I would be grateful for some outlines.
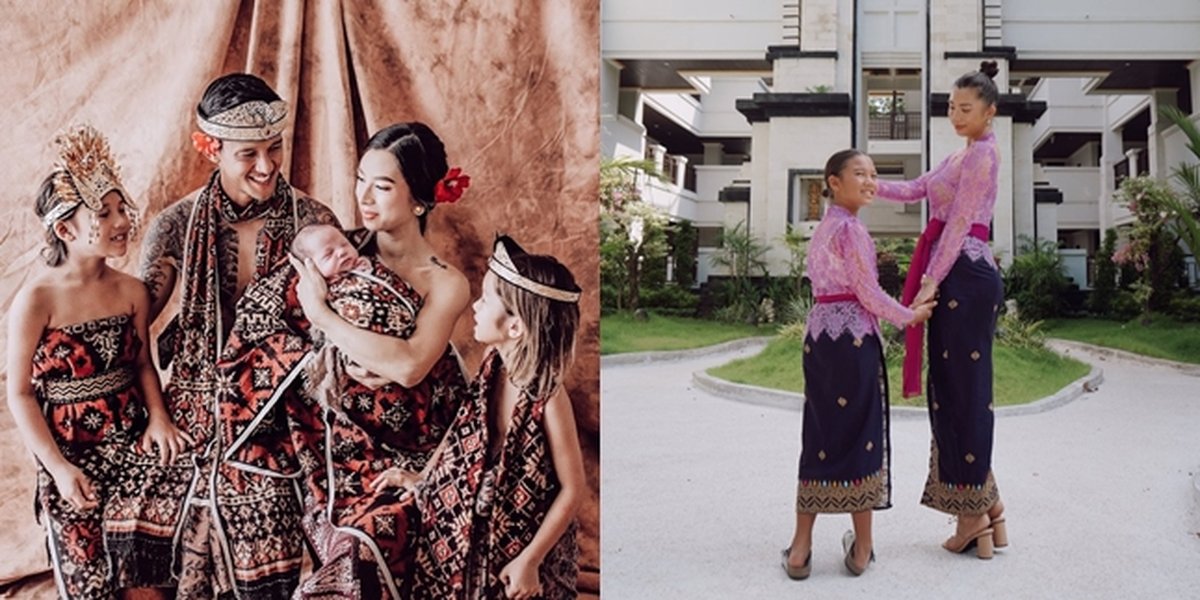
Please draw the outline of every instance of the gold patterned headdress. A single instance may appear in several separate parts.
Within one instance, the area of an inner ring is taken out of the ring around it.
[[[557,301],[572,303],[577,302],[580,297],[580,292],[561,289],[535,281],[519,273],[508,252],[502,238],[496,241],[493,253],[488,262],[489,269],[499,277],[507,282],[537,295]]]
[[[103,208],[102,198],[110,192],[117,191],[125,204],[134,207],[132,199],[123,186],[120,176],[120,168],[112,154],[106,138],[91,125],[85,124],[71,127],[54,140],[59,147],[59,159],[56,164],[53,178],[55,195],[61,200],[43,218],[43,226],[49,227],[72,214],[78,206],[84,205],[95,213]],[[97,228],[96,218],[93,213],[92,235],[94,239]],[[132,211],[130,219],[136,221],[136,211]]]
[[[214,138],[235,141],[264,141],[281,134],[287,124],[288,104],[281,100],[269,102],[256,100],[247,102],[206,118],[197,113],[197,121],[199,129]]]

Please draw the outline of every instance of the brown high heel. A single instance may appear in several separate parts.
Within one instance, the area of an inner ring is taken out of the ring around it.
[[[991,526],[994,529],[993,538],[995,548],[1003,548],[1008,546],[1008,540],[1006,522],[1004,515],[1004,505],[998,500],[991,508],[996,508],[998,504],[1000,510],[994,517],[990,513],[990,508],[988,514]]]
[[[1008,542],[1006,520],[1002,513],[990,521],[990,525],[993,530],[993,542],[995,548],[1004,548],[1008,546]]]
[[[979,559],[993,559],[994,543],[994,529],[989,525],[960,539],[953,536],[943,543],[943,547],[951,552],[962,553],[974,547]]]

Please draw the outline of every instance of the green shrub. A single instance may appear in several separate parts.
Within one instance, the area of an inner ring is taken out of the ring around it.
[[[1122,290],[1116,294],[1109,313],[1111,317],[1117,320],[1124,321],[1132,319],[1142,312],[1141,304],[1132,291]]]
[[[1111,228],[1106,231],[1102,247],[1095,257],[1096,273],[1093,288],[1088,301],[1088,309],[1097,316],[1109,316],[1117,291],[1117,269],[1112,257],[1115,251],[1116,237],[1116,230]]]
[[[1186,321],[1195,322],[1200,321],[1200,296],[1178,296],[1170,302],[1168,313],[1182,321]]]
[[[1025,320],[1010,312],[1006,311],[998,319],[996,338],[999,344],[1018,349],[1038,349],[1044,347],[1045,335],[1041,330],[1042,321],[1031,321]]]
[[[670,314],[680,316],[689,316],[694,315],[699,299],[695,293],[676,285],[666,285],[659,288],[641,290],[641,296],[640,305],[645,308],[651,309],[660,314]]]
[[[1062,314],[1064,306],[1063,300],[1070,284],[1065,272],[1055,243],[1047,240],[1032,240],[1026,236],[1022,236],[1022,245],[1012,264],[1005,273],[1005,289],[1009,297],[1016,299],[1020,316],[1027,321],[1039,321]]]

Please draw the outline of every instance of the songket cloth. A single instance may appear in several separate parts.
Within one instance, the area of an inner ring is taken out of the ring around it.
[[[264,222],[256,237],[254,270],[248,288],[266,276],[285,256],[297,230],[312,223],[336,224],[336,219],[326,206],[297,192],[280,176],[273,197],[238,208],[220,188],[219,171],[215,171],[205,186],[164,210],[151,225],[144,246],[152,250],[143,257],[143,270],[163,259],[177,264],[182,287],[180,310],[159,338],[159,363],[171,369],[165,395],[172,418],[198,442],[197,451],[181,458],[193,471],[175,548],[180,597],[203,599],[220,597],[277,598],[289,596],[298,584],[303,552],[298,485],[299,472],[286,430],[276,422],[252,429],[252,439],[243,440],[235,455],[230,449],[249,415],[255,414],[249,401],[229,397],[230,383],[218,377],[216,363],[233,326],[237,297],[236,223],[260,219]]]
[[[852,212],[838,205],[832,205],[814,232],[806,267],[817,299],[807,319],[802,361],[806,383],[796,508],[800,513],[839,513],[891,507],[889,408],[879,316],[901,327],[913,318],[913,312],[883,292],[878,282],[875,247],[865,227]]]
[[[506,597],[499,572],[530,544],[562,487],[555,472],[544,422],[545,409],[551,395],[523,389],[514,409],[505,439],[500,444],[489,443],[488,410],[489,399],[505,373],[498,353],[492,352],[485,359],[476,378],[471,401],[463,406],[449,431],[442,457],[432,468],[427,486],[419,496],[425,532],[418,547],[415,598],[466,598],[474,600]],[[578,557],[576,526],[573,522],[550,550],[538,570],[543,592],[538,598],[565,599],[577,597]]]
[[[992,349],[996,318],[1004,294],[999,272],[985,236],[979,235],[992,221],[996,195],[999,153],[994,133],[990,132],[945,159],[937,168],[910,182],[879,181],[877,196],[908,202],[928,197],[931,217],[946,223],[934,246],[925,272],[939,284],[938,305],[928,323],[929,377],[925,391],[933,438],[929,471],[921,503],[945,513],[973,515],[985,513],[1000,497],[991,467],[994,432]]]
[[[239,308],[239,316],[220,366],[222,375],[238,391],[229,397],[242,398],[254,409],[246,427],[262,431],[287,431],[299,470],[303,528],[315,554],[316,567],[295,592],[295,597],[409,597],[414,536],[419,524],[413,500],[400,501],[393,490],[372,491],[369,484],[389,467],[418,471],[423,468],[451,422],[467,386],[458,358],[450,344],[423,381],[409,389],[394,383],[373,389],[346,374],[347,358],[333,346],[316,347],[294,289],[299,277],[287,264],[247,291]],[[345,274],[329,282],[329,303],[349,323],[382,334],[405,338],[412,335],[423,300],[418,293],[368,253],[370,270]],[[351,239],[362,244],[363,253],[376,252],[364,232],[350,232]]]
[[[157,455],[138,453],[136,444],[148,424],[148,414],[137,380],[137,358],[141,348],[131,315],[122,314],[44,330],[33,356],[32,373],[36,396],[55,442],[65,458],[83,472],[91,482],[100,502],[94,509],[78,510],[63,498],[49,472],[38,464],[35,510],[48,535],[48,548],[60,598],[115,598],[119,589],[145,587],[174,587],[171,569],[172,540],[191,471],[178,467],[161,467]]]

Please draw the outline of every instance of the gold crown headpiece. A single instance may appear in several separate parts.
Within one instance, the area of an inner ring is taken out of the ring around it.
[[[498,239],[495,244],[493,254],[489,259],[488,264],[490,270],[502,279],[518,287],[540,296],[558,301],[571,303],[578,302],[581,292],[561,289],[535,281],[519,273],[509,254],[507,249],[502,239]]]
[[[50,227],[58,221],[69,216],[81,203],[95,213],[103,208],[102,198],[110,192],[117,191],[120,195],[123,203],[133,207],[132,199],[123,186],[120,176],[120,168],[113,156],[106,138],[91,125],[85,124],[69,128],[67,132],[56,137],[55,141],[59,148],[59,160],[55,163],[54,190],[60,200],[43,218],[43,226]],[[93,235],[97,225],[93,215]],[[131,219],[137,217],[135,211]]]
[[[257,100],[244,103],[206,118],[197,113],[197,123],[200,130],[214,138],[235,141],[263,141],[281,134],[287,124],[288,104],[281,100],[269,102]]]

